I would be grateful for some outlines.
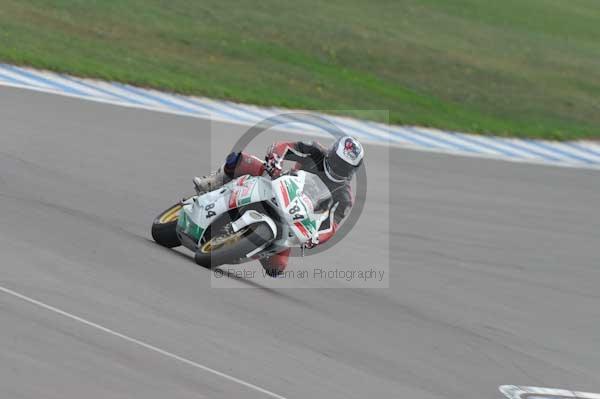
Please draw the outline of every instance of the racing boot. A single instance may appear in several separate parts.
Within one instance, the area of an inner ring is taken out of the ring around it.
[[[224,164],[214,172],[207,176],[200,178],[195,176],[193,180],[198,195],[215,190],[235,178],[244,175],[261,176],[265,169],[263,161],[256,157],[242,152],[232,152],[227,156]]]
[[[208,175],[201,177],[194,177],[193,180],[194,186],[197,193],[199,195],[215,190],[232,180],[224,171],[224,165]]]

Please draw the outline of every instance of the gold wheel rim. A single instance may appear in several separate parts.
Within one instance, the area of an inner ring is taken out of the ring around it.
[[[182,205],[179,204],[174,206],[165,212],[159,219],[159,223],[162,224],[173,222],[178,220],[180,209],[181,211]]]
[[[244,234],[248,229],[248,225],[237,232],[230,235],[224,236],[219,236],[212,238],[204,244],[203,244],[201,248],[201,252],[205,253],[209,253],[224,246],[229,245],[236,242],[240,240]]]

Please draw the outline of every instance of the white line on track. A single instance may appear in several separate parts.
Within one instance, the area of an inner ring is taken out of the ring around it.
[[[499,386],[499,390],[509,399],[525,399],[529,398],[542,399],[600,399],[600,394],[594,393],[574,391],[562,389],[535,387],[508,385]]]
[[[118,332],[85,319],[62,310],[17,292],[7,288],[0,286],[0,291],[4,293],[20,299],[24,301],[91,327],[134,344],[185,364],[199,369],[218,376],[230,381],[267,395],[270,397],[280,399],[286,399],[285,397],[263,388],[196,362],[167,351],[137,339]]]

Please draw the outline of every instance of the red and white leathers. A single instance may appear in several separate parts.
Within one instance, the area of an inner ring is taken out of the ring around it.
[[[266,158],[267,170],[273,177],[278,177],[280,170],[279,165],[281,161],[286,160],[296,162],[294,170],[305,170],[319,176],[331,192],[333,203],[331,210],[333,217],[322,225],[317,244],[316,242],[308,247],[324,243],[334,236],[340,223],[352,207],[353,201],[351,186],[348,181],[339,182],[330,180],[325,174],[323,161],[327,150],[315,142],[278,142],[269,147]],[[265,162],[244,152],[234,153],[229,154],[223,167],[224,176],[231,179],[244,175],[261,176],[265,171]],[[288,249],[268,258],[260,259],[261,264],[269,275],[276,276],[284,271],[287,266],[290,250]]]

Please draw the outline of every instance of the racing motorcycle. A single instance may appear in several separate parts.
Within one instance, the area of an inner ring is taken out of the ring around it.
[[[195,262],[205,267],[214,267],[224,264],[234,264],[270,256],[288,248],[297,247],[303,250],[309,243],[318,244],[318,233],[322,223],[333,217],[329,209],[332,201],[330,191],[317,175],[300,170],[286,173],[274,179],[268,175],[260,176],[244,175],[233,180],[214,191],[195,196],[185,199],[161,213],[154,221],[151,230],[153,239],[162,246],[173,248],[181,245],[195,253]]]

